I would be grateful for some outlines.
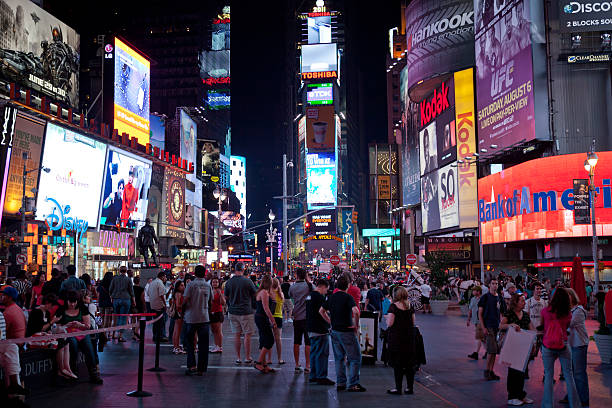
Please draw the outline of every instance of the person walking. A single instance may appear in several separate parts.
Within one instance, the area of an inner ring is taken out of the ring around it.
[[[500,325],[500,330],[515,330],[518,332],[521,330],[536,330],[527,312],[524,312],[525,302],[524,296],[515,292],[511,296],[509,303],[509,309],[502,319]],[[520,406],[524,404],[530,404],[534,401],[528,398],[524,389],[525,378],[528,372],[520,371],[509,367],[507,379],[508,405],[513,406]]]
[[[431,286],[429,285],[428,285],[427,281],[424,281],[423,284],[418,287],[421,293],[421,302],[423,306],[423,313],[432,313],[430,302],[430,298],[432,290]]]
[[[210,282],[213,292],[213,298],[211,303],[210,318],[210,324],[215,345],[210,352],[213,353],[223,353],[223,339],[222,324],[224,320],[223,307],[227,304],[221,288],[219,278],[213,277]]]
[[[329,289],[329,282],[325,279],[320,278],[316,283],[316,287],[309,295],[306,302],[306,327],[311,345],[310,355],[311,359],[311,371],[309,377],[309,382],[321,385],[335,385],[335,382],[328,378],[329,338],[329,323],[320,315],[320,310],[325,302],[327,293]]]
[[[293,304],[290,298],[289,294],[289,290],[291,286],[289,276],[285,275],[287,276],[283,276],[283,283],[281,284],[281,288],[284,296],[285,302],[283,302],[283,318],[285,322],[292,323]]]
[[[183,281],[177,280],[174,284],[170,308],[169,312],[169,316],[174,322],[174,329],[172,337],[173,347],[172,353],[176,355],[185,353],[181,345],[181,336],[184,320],[183,313],[184,299],[185,285]]]
[[[359,377],[361,362],[361,351],[357,335],[359,331],[359,310],[352,297],[347,292],[349,284],[348,279],[344,276],[340,276],[336,283],[337,292],[332,294],[320,309],[320,313],[331,326],[331,337],[336,369],[338,391],[347,390],[351,392],[363,392],[367,390],[359,383]],[[347,382],[346,366],[348,366],[349,375]]]
[[[571,319],[569,329],[568,343],[571,351],[572,365],[572,371],[578,396],[582,407],[589,407],[589,393],[588,376],[586,371],[587,365],[587,355],[589,339],[585,323],[587,315],[586,311],[580,303],[580,300],[576,292],[572,288],[565,289],[569,293],[571,308]],[[568,403],[568,395],[559,402]]]
[[[116,321],[119,326],[126,324],[127,318],[125,315],[129,313],[132,305],[135,304],[135,296],[131,279],[127,275],[127,269],[125,266],[121,266],[119,270],[119,274],[112,279],[109,290],[113,305],[114,313],[119,315]],[[119,332],[118,342],[125,342],[124,333],[126,329],[121,329]]]
[[[271,351],[274,344],[274,337],[273,330],[276,326],[276,321],[272,312],[276,305],[270,293],[272,285],[272,279],[269,274],[262,277],[260,286],[256,293],[256,309],[254,319],[258,329],[259,335],[259,345],[260,353],[257,361],[255,361],[254,368],[263,373],[268,373],[276,371],[269,367],[265,360],[267,356]]]
[[[286,363],[282,358],[282,339],[281,339],[283,320],[283,307],[285,300],[278,278],[272,278],[272,287],[270,291],[271,296],[275,303],[275,308],[273,313],[276,323],[276,325],[273,330],[278,361],[279,366]],[[271,363],[271,354],[267,358],[267,362]]]
[[[237,262],[235,268],[235,275],[225,283],[224,294],[228,304],[228,311],[230,323],[234,334],[234,345],[237,356],[236,364],[241,364],[241,336],[244,335],[244,346],[246,359],[243,361],[247,364],[252,363],[251,350],[251,340],[255,327],[254,318],[253,301],[256,291],[255,286],[251,280],[244,276],[244,266],[241,262]]]
[[[497,336],[501,319],[500,316],[500,311],[505,309],[505,303],[501,297],[497,294],[498,284],[498,279],[492,278],[489,283],[489,292],[481,297],[478,304],[479,312],[479,323],[485,332],[486,338],[487,365],[484,374],[485,379],[490,380],[498,380],[501,378],[494,373],[493,369],[497,354],[499,354],[499,346],[497,342]]]
[[[187,366],[186,375],[190,376],[196,374],[200,376],[207,371],[208,364],[209,342],[209,326],[210,318],[209,313],[213,296],[212,287],[205,281],[206,271],[205,267],[198,264],[195,268],[195,279],[187,284],[183,297],[183,302],[185,329],[185,342],[187,354]],[[198,343],[198,356],[196,365],[194,345],[194,340],[197,333]]]
[[[568,397],[568,401],[571,408],[578,408],[580,404],[571,367],[571,355],[567,345],[567,331],[570,325],[572,317],[571,310],[570,297],[567,291],[563,288],[559,287],[554,292],[551,298],[549,306],[542,310],[542,324],[544,327],[542,354],[545,376],[544,387],[544,392],[542,400],[542,408],[552,408],[554,395],[553,384],[554,366],[555,360],[559,359],[566,385]]]
[[[307,280],[306,271],[302,268],[296,269],[297,281],[289,288],[289,294],[294,303],[293,316],[294,341],[293,348],[293,352],[295,364],[295,371],[298,372],[302,370],[300,363],[299,354],[300,348],[303,339],[304,345],[305,366],[304,371],[310,373],[310,340],[307,334],[306,327],[306,299],[312,290],[312,284]]]
[[[414,350],[414,337],[411,329],[415,326],[415,313],[409,302],[407,290],[403,286],[399,286],[394,290],[393,297],[393,302],[389,308],[387,315],[389,363],[393,368],[395,381],[395,388],[387,390],[388,394],[397,395],[402,395],[402,384],[404,376],[406,377],[406,388],[404,392],[407,394],[413,394],[414,378],[416,363],[416,354],[410,350]]]
[[[478,360],[481,346],[485,340],[485,336],[483,328],[479,323],[478,316],[479,316],[478,309],[478,304],[480,299],[482,295],[482,288],[479,286],[474,286],[472,289],[472,298],[470,299],[469,306],[467,322],[468,328],[472,323],[475,329],[476,350],[467,357],[474,360]]]

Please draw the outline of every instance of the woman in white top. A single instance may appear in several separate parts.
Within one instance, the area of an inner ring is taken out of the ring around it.
[[[572,316],[569,328],[568,342],[571,352],[573,376],[579,398],[583,407],[589,407],[589,393],[588,378],[586,370],[587,364],[587,353],[589,338],[585,324],[587,314],[580,302],[578,295],[573,289],[566,289],[570,297],[571,309]],[[568,400],[566,396],[563,400]]]

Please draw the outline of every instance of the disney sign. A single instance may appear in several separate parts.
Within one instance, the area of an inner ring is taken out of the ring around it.
[[[63,207],[55,199],[48,197],[45,201],[50,202],[54,205],[53,212],[45,217],[45,222],[50,230],[54,231],[64,229],[68,231],[75,231],[78,244],[80,243],[83,233],[87,231],[88,225],[88,221],[75,217],[67,216],[70,212],[71,208],[69,204]]]

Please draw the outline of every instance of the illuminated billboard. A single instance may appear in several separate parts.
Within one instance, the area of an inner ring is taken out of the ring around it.
[[[195,164],[196,162],[197,138],[197,125],[193,119],[182,109],[180,112],[180,154],[181,158],[185,159]]]
[[[331,16],[329,15],[327,16],[307,17],[306,22],[307,22],[308,44],[331,43],[332,39],[332,31]]]
[[[306,157],[307,181],[307,202],[309,210],[329,206],[335,206],[337,202],[337,188],[336,161],[335,152],[322,152],[318,153],[308,153]]]
[[[22,206],[23,182],[23,172],[24,166],[30,172],[26,175],[25,196],[30,198],[36,196],[32,190],[38,188],[38,179],[40,162],[45,128],[45,121],[36,118],[19,112],[16,117],[12,142],[12,148],[8,179],[5,186],[5,191],[4,214],[17,214]]]
[[[186,208],[185,203],[185,174],[170,167],[166,167],[164,174],[164,180],[162,196],[164,197],[165,202],[164,215],[165,221],[162,225],[162,236],[166,236],[178,238],[185,238],[185,212]]]
[[[329,105],[333,104],[333,83],[321,83],[319,84],[307,84],[307,90],[306,97],[308,105]]]
[[[80,37],[74,30],[29,0],[1,0],[0,5],[0,76],[10,82],[15,82],[70,106],[77,107],[79,103],[79,89]]]
[[[55,207],[48,198],[56,199],[62,205],[69,205],[71,210],[70,214],[85,220],[92,227],[96,227],[98,223],[98,215],[102,183],[104,174],[106,154],[106,145],[69,129],[58,126],[52,123],[48,123],[46,133],[45,144],[41,166],[50,169],[48,173],[44,171],[40,172],[39,187],[36,206],[37,210],[36,219],[43,221],[54,211]]]
[[[238,234],[243,231],[245,225],[244,221],[244,217],[239,213],[234,212],[230,211],[222,211],[220,216],[221,224],[223,225],[224,229],[223,235],[233,235]]]
[[[149,142],[150,132],[150,61],[119,39],[115,37],[114,56],[114,128],[118,130],[120,134],[125,133],[137,138],[139,144],[145,145]]]
[[[335,128],[334,109],[333,105],[323,105],[316,107],[310,107],[306,108],[306,131],[307,133],[306,146],[309,152],[316,151],[333,151],[335,148],[336,135],[335,134]]]
[[[584,168],[585,154],[574,154],[548,157],[525,162],[478,180],[478,208],[483,244],[489,244],[536,239],[544,239],[592,236],[591,224],[576,224],[574,216],[574,180],[588,176]],[[596,152],[599,157],[594,183],[599,192],[596,202],[596,227],[598,236],[612,236],[612,191],[610,174],[612,174],[612,152]]]
[[[459,226],[459,198],[457,192],[457,166],[453,163],[429,173],[421,179],[422,205],[422,218],[423,232],[428,232],[441,229]]]
[[[337,50],[336,43],[331,43],[329,44],[311,44],[302,46],[301,67],[301,73],[314,72],[322,72],[337,71]]]
[[[217,79],[228,78],[231,76],[230,69],[230,50],[220,50],[216,51],[202,51],[199,56],[200,76],[204,81],[208,78],[213,78]],[[229,83],[228,79],[227,83]]]
[[[163,117],[154,114],[150,114],[150,136],[149,143],[154,147],[156,147],[161,150],[165,150],[165,122]]]
[[[230,89],[211,89],[206,92],[205,105],[208,109],[214,110],[225,109],[230,108],[231,100]]]
[[[336,209],[327,209],[325,210],[321,210],[308,216],[308,221],[310,224],[310,232],[315,235],[323,235],[336,234],[337,226]]]
[[[102,201],[100,225],[120,225],[121,227],[138,228],[142,227],[148,208],[148,198],[152,172],[152,166],[151,162],[114,147],[110,147],[108,153]]]

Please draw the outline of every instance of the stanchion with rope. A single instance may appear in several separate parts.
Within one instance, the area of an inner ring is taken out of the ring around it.
[[[155,323],[153,323],[153,329],[155,344],[155,363],[154,367],[147,369],[147,371],[152,372],[162,372],[167,371],[159,366],[159,360],[161,344],[160,345],[161,339],[161,335],[162,329],[155,330]],[[163,312],[157,317],[156,321],[163,317]],[[157,336],[155,333],[157,330]]]
[[[138,368],[138,377],[137,390],[132,391],[127,393],[126,395],[132,397],[148,397],[154,395],[151,393],[143,390],[143,381],[144,359],[145,342],[146,324],[146,316],[141,316],[139,321],[140,327],[139,357]]]

